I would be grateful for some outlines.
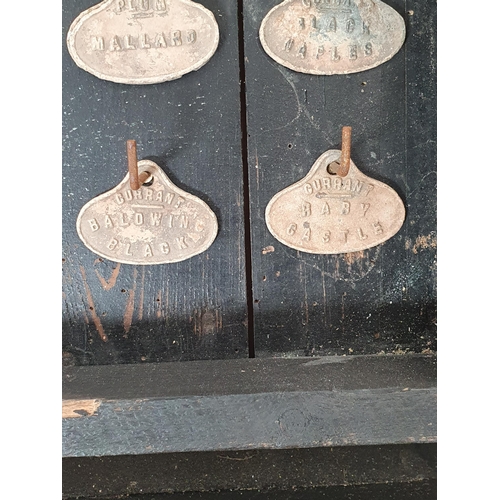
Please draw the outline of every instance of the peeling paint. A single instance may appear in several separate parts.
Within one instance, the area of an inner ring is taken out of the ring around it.
[[[113,288],[116,284],[116,283],[120,270],[121,263],[118,263],[117,267],[114,268],[110,277],[109,281],[106,281],[101,275],[97,269],[95,269],[95,272],[104,290],[108,291]]]
[[[135,297],[135,294],[137,282],[137,270],[138,269],[134,268],[133,279],[133,286],[129,294],[129,298],[125,309],[124,318],[124,327],[125,333],[128,333],[131,327],[133,317]]]
[[[431,233],[432,234],[418,236],[413,244],[411,238],[406,238],[405,243],[405,249],[410,250],[411,248],[412,253],[417,254],[422,250],[433,249],[437,249],[437,239],[435,235]]]
[[[91,400],[62,400],[62,418],[77,418],[93,416],[101,405],[101,401],[96,399]]]
[[[85,287],[86,295],[90,313],[90,315],[99,334],[102,341],[107,342],[108,338],[104,331],[102,323],[99,317],[96,312],[95,306],[91,292],[91,291],[88,285],[85,270],[82,265],[80,267],[80,271],[82,275],[84,287]]]

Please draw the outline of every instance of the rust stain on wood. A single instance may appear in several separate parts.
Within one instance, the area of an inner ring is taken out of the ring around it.
[[[156,314],[157,318],[161,318],[162,316],[162,290],[159,290],[158,293],[156,300],[157,307]]]
[[[137,280],[137,270],[138,269],[134,268],[133,277],[133,286],[130,292],[128,301],[125,309],[124,318],[124,327],[125,333],[128,333],[131,327],[133,316],[134,309],[135,295]]]
[[[138,319],[139,321],[143,319],[144,299],[144,294],[145,274],[145,270],[146,269],[142,268],[141,283],[141,290],[139,303],[138,312]]]
[[[95,272],[104,290],[108,291],[109,290],[113,288],[116,284],[117,279],[120,271],[120,267],[121,265],[119,262],[117,265],[113,270],[110,278],[109,281],[106,281],[99,272],[98,269],[95,269]]]
[[[62,400],[62,418],[78,418],[90,416],[93,416],[96,412],[101,404],[101,400],[93,399],[91,400]]]
[[[352,252],[343,254],[343,257],[345,261],[348,265],[352,265],[354,263],[364,259],[365,255],[365,251],[361,249],[361,251]]]
[[[86,293],[87,300],[91,317],[102,341],[107,342],[108,338],[104,331],[102,323],[95,310],[95,306],[91,292],[87,282],[85,270],[82,265],[80,268],[80,272],[81,272]]]
[[[407,238],[405,242],[405,250],[411,250],[416,255],[419,251],[427,249],[437,249],[437,240],[436,235],[430,234],[428,235],[424,235],[418,236],[413,244],[411,239]]]
[[[222,316],[219,310],[215,309],[216,310],[194,310],[193,313],[194,324],[193,327],[194,333],[199,337],[215,334],[222,329]]]

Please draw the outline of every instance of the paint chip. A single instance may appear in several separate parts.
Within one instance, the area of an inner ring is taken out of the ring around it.
[[[62,418],[75,418],[86,417],[94,415],[101,404],[101,401],[96,399],[91,400],[62,400]]]
[[[263,255],[274,252],[275,250],[274,246],[268,246],[262,249],[262,253]]]

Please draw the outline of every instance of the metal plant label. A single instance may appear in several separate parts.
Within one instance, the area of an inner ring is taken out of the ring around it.
[[[189,72],[199,69],[211,58],[217,48],[219,40],[219,30],[214,15],[203,6],[190,0],[106,0],[81,13],[71,25],[66,39],[70,55],[78,66],[99,78],[119,83],[132,84],[152,84],[176,79]]]
[[[318,75],[348,74],[371,69],[387,61],[397,53],[403,44],[405,37],[405,24],[403,18],[392,8],[380,0],[286,0],[269,11],[260,26],[260,39],[263,47],[269,56],[284,66],[295,71]]]
[[[218,227],[216,216],[206,203],[197,197],[182,190],[173,183],[156,163],[148,160],[142,160],[137,163],[139,171],[147,171],[152,179],[136,190],[131,190],[128,173],[121,183],[111,190],[93,199],[82,208],[77,219],[77,231],[84,244],[93,252],[112,261],[129,264],[146,265],[170,263],[181,261],[201,253],[209,248],[217,235]]]
[[[369,177],[360,172],[351,159],[348,174],[342,178],[334,172],[339,165],[341,150],[329,150],[320,156],[306,176],[301,180],[278,193],[272,198],[266,208],[265,217],[268,228],[274,237],[282,243],[292,248],[305,252],[317,254],[335,254],[353,252],[371,248],[389,239],[399,231],[405,219],[405,210],[403,202],[395,191],[385,184]]]

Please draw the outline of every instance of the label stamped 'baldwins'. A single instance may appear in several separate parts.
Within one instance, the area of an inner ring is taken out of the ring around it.
[[[124,84],[152,84],[176,79],[187,73],[201,68],[212,56],[217,48],[219,40],[219,29],[213,13],[201,5],[190,0],[105,0],[78,15],[68,31],[67,42],[69,52],[76,64],[83,69],[102,79]]]
[[[336,254],[354,252],[373,247],[389,239],[399,231],[405,219],[405,210],[403,202],[395,191],[385,184],[361,173],[351,159],[348,174],[344,177],[329,172],[329,166],[340,160],[341,150],[329,150],[319,157],[307,175],[303,179],[279,192],[272,198],[267,206],[265,215],[268,228],[273,236],[285,245],[304,252],[318,254]]]
[[[137,190],[131,190],[128,174],[118,186],[88,202],[80,211],[77,221],[77,231],[84,244],[93,252],[112,261],[129,264],[146,265],[169,263],[181,261],[201,253],[210,247],[219,231],[216,216],[206,203],[197,197],[178,188],[154,162],[147,160],[140,160],[138,166],[140,171],[146,171],[151,174],[152,180]]]

